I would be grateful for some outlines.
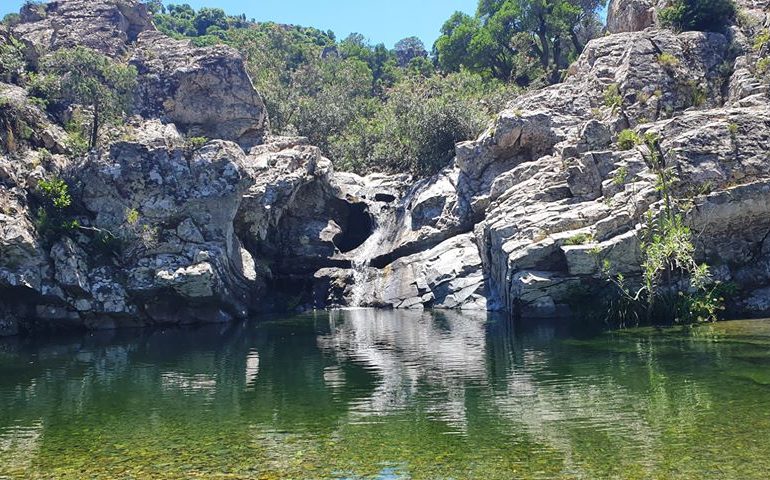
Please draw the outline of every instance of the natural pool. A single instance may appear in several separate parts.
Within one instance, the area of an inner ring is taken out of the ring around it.
[[[276,479],[365,478],[394,479],[583,479],[624,478],[763,479],[770,475],[770,321],[729,322],[682,331],[643,330],[601,335],[589,340],[572,338],[555,326],[514,324],[508,320],[461,313],[427,313],[356,310],[306,315],[260,323],[146,331],[124,331],[43,339],[0,340],[0,479],[97,479],[234,478]]]

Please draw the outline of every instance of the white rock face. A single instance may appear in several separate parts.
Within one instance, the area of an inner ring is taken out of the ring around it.
[[[655,3],[651,0],[611,0],[608,5],[607,18],[607,29],[610,33],[633,32],[640,31],[655,25]]]
[[[568,71],[565,82],[515,97],[478,139],[457,145],[455,161],[431,178],[373,174],[366,177],[334,171],[330,161],[304,138],[270,137],[266,110],[236,51],[225,47],[197,48],[154,32],[141,5],[129,0],[60,0],[48,3],[47,12],[27,8],[24,21],[10,33],[0,28],[0,42],[13,33],[24,41],[33,64],[42,50],[83,44],[132,61],[139,71],[137,116],[111,134],[115,140],[83,159],[68,159],[66,133],[17,86],[0,84],[0,102],[33,131],[0,158],[0,295],[9,301],[0,306],[0,335],[17,333],[30,325],[97,328],[206,321],[223,321],[261,310],[290,306],[368,305],[409,309],[497,309],[537,317],[567,315],[577,292],[602,290],[604,265],[632,280],[639,275],[641,216],[661,203],[642,145],[621,152],[615,140],[624,129],[657,134],[666,165],[676,172],[675,193],[693,201],[687,218],[696,234],[698,258],[713,265],[715,276],[743,287],[731,304],[737,313],[770,314],[770,248],[768,244],[770,187],[770,111],[767,82],[756,73],[751,33],[735,26],[726,34],[657,30],[651,4],[642,0],[615,0],[609,6],[610,35],[593,40]],[[79,228],[51,240],[35,227],[38,181],[57,175],[69,181]],[[766,25],[766,1],[743,5],[758,25]],[[212,140],[194,148],[190,136],[205,136]],[[3,146],[12,143],[0,127]]]
[[[22,9],[22,22],[13,28],[14,35],[26,44],[30,60],[36,61],[39,56],[57,49],[83,46],[97,50],[109,56],[116,56],[124,54],[128,51],[130,43],[134,42],[140,32],[156,30],[145,5],[135,0],[55,0],[40,4],[31,3]]]
[[[231,48],[223,46],[196,48],[188,41],[173,40],[155,31],[148,31],[140,34],[131,63],[139,71],[138,111],[145,116],[151,117],[156,116],[174,124],[191,136],[230,140],[238,143],[246,149],[262,142],[268,126],[266,109],[261,97],[254,88],[242,58],[238,52]]]

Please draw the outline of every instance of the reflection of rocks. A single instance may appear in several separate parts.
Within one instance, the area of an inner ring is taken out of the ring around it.
[[[405,408],[416,400],[422,385],[427,384],[438,390],[430,407],[434,415],[463,430],[467,424],[464,405],[464,390],[468,383],[486,384],[484,314],[464,314],[445,312],[432,314],[419,312],[399,312],[365,309],[337,311],[331,314],[331,333],[318,338],[319,346],[335,356],[339,362],[351,362],[362,365],[372,374],[378,376],[378,385],[368,398],[356,401],[353,411],[358,415],[386,415]],[[328,381],[334,384],[336,377],[330,372]]]

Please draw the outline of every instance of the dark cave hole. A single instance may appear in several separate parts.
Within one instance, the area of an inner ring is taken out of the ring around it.
[[[347,216],[340,224],[342,232],[336,236],[333,241],[335,245],[342,253],[346,253],[356,249],[363,244],[372,233],[374,225],[365,203],[346,203]]]
[[[393,195],[385,193],[378,193],[374,196],[375,201],[387,203],[391,203],[396,200],[396,197]]]

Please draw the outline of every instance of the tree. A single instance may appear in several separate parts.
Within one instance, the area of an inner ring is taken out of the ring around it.
[[[0,23],[12,27],[18,25],[21,21],[21,17],[19,13],[12,12],[14,13],[9,13],[5,15]]]
[[[664,24],[680,30],[721,31],[733,20],[736,14],[736,6],[732,0],[675,0],[671,6],[660,10],[660,19]]]
[[[147,7],[148,11],[153,14],[165,13],[165,8],[163,4],[162,0],[146,0],[143,2]]]
[[[78,104],[90,109],[92,116],[89,147],[93,149],[97,146],[99,130],[104,123],[114,121],[120,118],[129,110],[136,85],[137,72],[133,66],[122,65],[95,51],[84,47],[76,47],[71,49],[62,49],[46,57],[41,66],[42,73],[54,78],[54,84],[49,95],[52,99],[72,104]]]
[[[394,47],[394,50],[396,58],[400,67],[406,67],[411,61],[413,59],[420,57],[424,58],[428,56],[428,52],[426,50],[423,42],[417,37],[414,36],[405,38],[397,42]]]
[[[200,35],[205,35],[210,27],[218,27],[223,30],[225,30],[229,28],[227,17],[223,9],[218,8],[201,8],[197,13],[193,19],[193,24],[199,36]]]
[[[462,66],[477,71],[475,59],[470,58],[471,43],[478,34],[481,28],[479,20],[462,12],[455,12],[444,24],[441,29],[441,35],[437,40],[434,47],[439,66],[447,72],[459,71]]]
[[[606,0],[480,0],[475,18],[457,11],[442,27],[442,34],[435,44],[439,65],[447,71],[456,71],[461,66],[503,80],[527,81],[535,70],[531,58],[539,60],[541,72],[548,72],[548,81],[553,82],[559,81],[561,72],[575,56],[581,52],[587,40],[598,34],[598,13]]]
[[[480,75],[464,71],[443,77],[438,75],[427,78],[417,75],[408,75],[387,92],[387,101],[380,104],[373,115],[355,117],[342,134],[332,138],[331,153],[339,167],[365,173],[373,171],[388,172],[408,172],[424,175],[435,173],[446,165],[454,154],[456,142],[474,138],[488,126],[493,114],[498,112],[514,92],[498,81],[486,81]]]

